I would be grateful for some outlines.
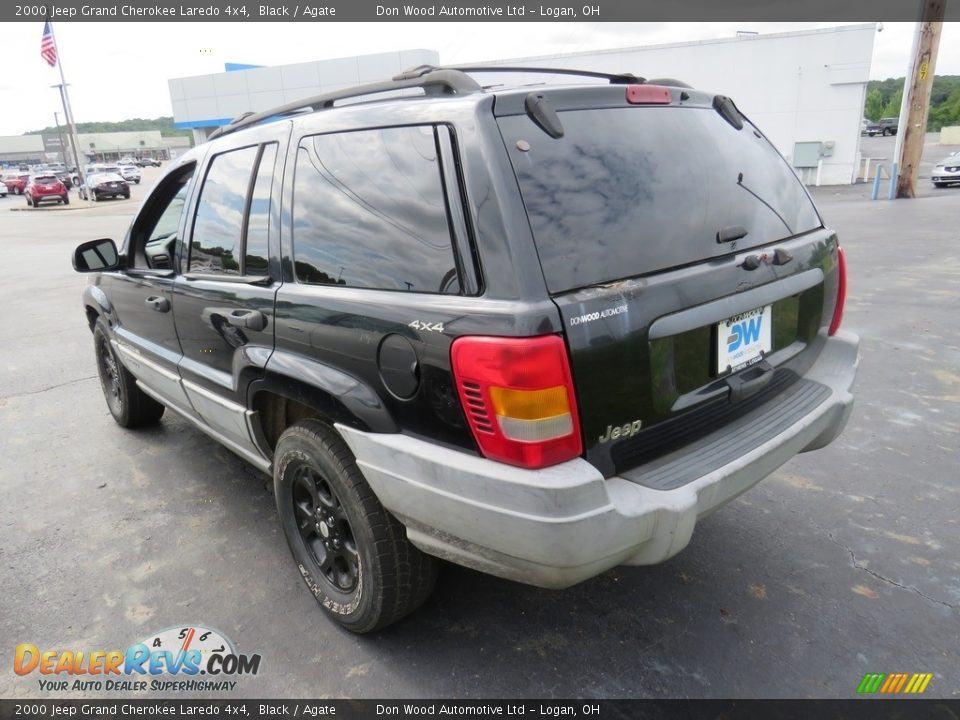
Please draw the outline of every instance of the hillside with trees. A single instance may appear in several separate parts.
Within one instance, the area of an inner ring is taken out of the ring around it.
[[[927,131],[939,131],[943,126],[960,125],[960,76],[954,75],[934,76]],[[876,121],[883,117],[899,117],[902,100],[904,77],[887,79],[883,81],[868,81],[864,117]]]
[[[97,133],[135,131],[145,131],[158,130],[165,137],[178,136],[192,137],[190,129],[180,129],[175,127],[173,117],[164,116],[152,119],[135,118],[117,122],[83,122],[77,123],[77,133]],[[58,130],[53,125],[45,128],[27,132],[26,135],[47,134],[55,134]]]

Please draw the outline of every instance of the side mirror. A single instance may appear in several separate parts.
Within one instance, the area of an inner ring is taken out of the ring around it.
[[[104,238],[83,243],[75,249],[73,257],[73,267],[75,271],[82,273],[108,271],[118,269],[120,264],[120,257],[116,245],[112,239]]]

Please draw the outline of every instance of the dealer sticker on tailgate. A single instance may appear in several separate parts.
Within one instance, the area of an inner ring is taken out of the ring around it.
[[[763,355],[770,352],[772,345],[772,310],[770,305],[761,308],[745,312],[717,324],[717,368],[719,373],[738,370],[762,359]]]

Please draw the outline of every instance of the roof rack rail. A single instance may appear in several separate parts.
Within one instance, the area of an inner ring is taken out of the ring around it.
[[[347,99],[411,88],[422,88],[427,95],[464,95],[482,91],[481,86],[466,74],[455,69],[420,66],[417,74],[405,77],[406,73],[399,75],[394,80],[377,82],[325,93],[295,101],[271,109],[258,112],[247,112],[237,117],[227,125],[215,130],[207,139],[213,139],[269,120],[273,120],[305,112],[332,108],[337,101]]]
[[[467,74],[472,73],[518,73],[566,75],[597,78],[608,80],[610,84],[642,84],[646,82],[644,78],[628,73],[613,74],[609,73],[561,68],[522,67],[515,66],[442,66],[421,65],[394,76],[394,80],[402,80],[419,77],[440,70],[447,70],[456,71]]]

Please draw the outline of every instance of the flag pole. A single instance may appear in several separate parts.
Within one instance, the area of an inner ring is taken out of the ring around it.
[[[62,54],[58,45],[57,45],[53,23],[47,19],[56,52],[56,56],[57,64],[61,78],[61,90],[62,100],[64,107],[65,118],[69,129],[73,149],[74,161],[76,165],[80,185],[84,185],[85,179],[79,156],[79,143],[78,136],[69,100],[68,92],[63,67]]]

